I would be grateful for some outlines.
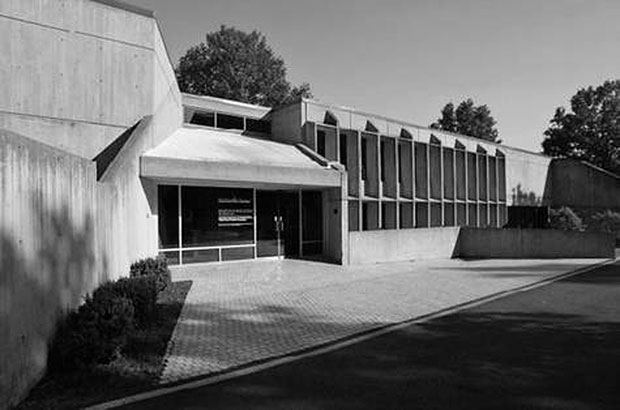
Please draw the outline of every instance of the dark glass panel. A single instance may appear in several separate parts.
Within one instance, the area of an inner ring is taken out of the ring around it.
[[[416,228],[425,228],[429,226],[428,219],[428,203],[424,202],[416,202],[415,207],[415,212]]]
[[[213,127],[215,126],[215,113],[211,112],[202,111],[198,111],[193,114],[190,120],[191,124]]]
[[[466,220],[466,205],[462,203],[458,203],[457,206],[457,225],[459,226],[463,226],[467,225]]]
[[[229,129],[244,130],[244,121],[243,117],[236,116],[232,115],[217,113],[217,128],[225,129]]]
[[[160,249],[171,248],[175,248],[179,246],[179,236],[178,191],[178,186],[162,185],[158,185],[158,219],[159,245]]]
[[[168,252],[160,252],[159,255],[164,257],[166,258],[169,265],[178,265],[179,263],[179,251],[170,251]]]
[[[419,198],[428,198],[428,170],[427,168],[428,164],[427,145],[423,143],[414,142],[415,156],[415,196]]]
[[[317,153],[322,156],[324,157],[326,153],[326,135],[325,131],[319,130],[317,132]]]
[[[454,217],[455,208],[453,203],[444,203],[444,226],[455,226],[455,215]]]
[[[340,163],[346,167],[348,158],[346,157],[348,156],[347,143],[348,141],[347,134],[343,133],[340,133]]]
[[[197,250],[183,251],[183,263],[185,264],[207,262],[215,262],[219,261],[219,253],[218,249],[210,249],[206,250]]]
[[[442,226],[442,207],[440,203],[431,203],[431,227],[437,227]]]
[[[473,204],[469,204],[468,207],[468,226],[475,227],[479,226],[478,225],[478,212],[477,205]]]
[[[225,261],[237,260],[250,259],[254,258],[254,247],[243,247],[241,248],[226,248],[222,249],[222,260]]]
[[[192,187],[182,187],[183,238],[183,247],[218,246],[245,244],[253,244],[254,240],[253,211],[253,200],[252,189],[235,189]]]
[[[400,203],[400,216],[399,214],[400,219],[399,224],[401,229],[413,228],[413,203]]]
[[[267,134],[271,133],[271,123],[268,121],[246,118],[246,131]]]

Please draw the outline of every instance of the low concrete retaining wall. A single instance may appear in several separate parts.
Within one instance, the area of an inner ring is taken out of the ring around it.
[[[454,258],[459,234],[460,227],[443,227],[441,228],[428,228],[393,230],[380,230],[349,233],[349,262],[353,264],[383,262],[405,260],[436,259]]]
[[[612,235],[594,232],[581,232],[539,229],[485,229],[461,228],[458,255],[465,258],[598,258],[614,258],[614,243]]]
[[[580,232],[538,229],[496,229],[456,227],[349,232],[349,263],[354,264],[427,259],[446,259],[455,257],[472,258],[505,258],[509,259],[534,258],[614,258],[614,240],[612,235],[593,232]]]

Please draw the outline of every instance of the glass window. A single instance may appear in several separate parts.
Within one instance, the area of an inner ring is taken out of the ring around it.
[[[387,155],[387,141],[383,140],[380,143],[381,156],[380,173],[380,181],[385,182],[386,175]]]
[[[431,209],[431,218],[430,223],[431,227],[435,227],[442,226],[443,221],[442,220],[442,205],[439,203],[434,203],[434,202],[430,204]]]
[[[240,260],[245,259],[250,259],[254,258],[254,247],[241,247],[237,248],[226,248],[222,249],[222,261]]]
[[[217,118],[217,128],[225,129],[229,129],[244,130],[244,121],[243,117],[218,113]]]
[[[179,223],[178,200],[178,186],[162,185],[158,185],[158,217],[159,245],[160,249],[171,248],[177,248],[179,245]]]
[[[302,207],[303,253],[306,255],[321,253],[322,249],[323,228],[322,221],[322,193],[317,191],[304,191],[302,194]]]
[[[246,130],[250,132],[254,132],[268,134],[271,130],[271,124],[269,121],[259,120],[248,118],[246,120]]]
[[[219,253],[218,249],[208,249],[204,250],[197,250],[183,251],[183,264],[194,263],[215,262],[219,261]]]
[[[422,143],[414,142],[415,154],[415,196],[419,198],[428,198],[428,172],[427,165],[428,167],[427,145]]]
[[[366,181],[367,177],[368,159],[368,148],[369,140],[367,137],[363,137],[362,140],[362,147],[361,164],[362,168],[361,171],[361,176],[362,180]]]
[[[348,153],[347,148],[347,134],[341,133],[340,134],[340,163],[346,167],[348,158],[347,157]]]
[[[317,131],[317,153],[322,156],[325,156],[326,150],[326,135],[325,131],[321,130]]]
[[[409,228],[413,228],[414,224],[413,217],[413,203],[400,203],[400,228],[406,229]]]
[[[235,189],[192,187],[182,187],[182,219],[183,247],[218,246],[246,244],[254,244],[253,197],[251,189]]]
[[[169,265],[178,265],[179,263],[179,251],[172,251],[168,252],[160,252],[159,255],[165,257]]]
[[[215,126],[215,115],[213,112],[201,111],[196,111],[192,116],[190,120],[191,124],[213,127]]]
[[[424,228],[429,226],[428,215],[428,203],[424,202],[415,202],[415,215],[416,227],[420,228]]]

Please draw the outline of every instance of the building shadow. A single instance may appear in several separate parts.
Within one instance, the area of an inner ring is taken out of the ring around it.
[[[565,295],[544,289],[501,300],[424,323],[410,326],[354,345],[218,384],[169,395],[130,406],[134,408],[195,408],[207,403],[210,409],[316,409],[428,408],[433,409],[612,409],[620,407],[618,368],[620,364],[620,317],[617,305],[605,306],[603,314],[592,308],[587,296],[570,298],[566,295],[584,295],[583,286],[594,279],[576,277],[562,285],[570,289]],[[250,309],[220,309],[204,306],[211,311],[189,318],[193,321],[207,320],[215,332],[219,323],[229,322],[232,328],[241,329],[250,322],[257,330],[231,338],[230,355],[248,337],[259,345],[269,342],[284,344],[289,340],[305,337],[304,329],[316,328],[333,335],[376,326],[381,322],[348,323],[344,321],[327,321],[319,315],[308,314],[292,306],[258,305]],[[620,284],[605,283],[604,279],[619,270],[616,266],[601,273],[600,290],[616,292],[610,299],[620,294]],[[212,339],[213,356],[219,347]]]
[[[93,216],[89,213],[77,216],[74,208],[66,204],[58,208],[48,209],[37,194],[32,196],[30,210],[22,210],[21,214],[26,220],[20,222],[19,228],[29,227],[31,231],[3,229],[0,233],[0,256],[2,267],[0,278],[0,376],[0,408],[5,404],[14,404],[42,375],[46,368],[48,343],[53,335],[56,323],[65,311],[78,305],[85,293],[91,290],[101,279],[102,272],[97,267],[105,269],[105,255],[96,255],[96,245]]]

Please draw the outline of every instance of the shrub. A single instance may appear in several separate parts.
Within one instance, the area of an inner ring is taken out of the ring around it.
[[[109,363],[123,344],[133,325],[134,308],[130,300],[117,294],[105,286],[96,290],[77,311],[72,312],[60,323],[50,349],[49,362],[51,370],[66,370],[86,367],[97,363],[104,364]]]
[[[159,256],[155,258],[145,258],[133,263],[130,268],[130,277],[153,276],[157,278],[157,288],[159,292],[165,289],[171,282],[171,277],[166,258],[162,256]]]
[[[596,213],[592,216],[590,222],[589,227],[590,229],[605,232],[612,233],[617,235],[620,234],[620,213],[611,211],[612,210],[607,210]]]
[[[558,209],[550,209],[549,213],[550,223],[550,228],[554,229],[567,230],[583,230],[583,223],[580,217],[573,211],[568,207],[562,207]]]
[[[140,327],[144,326],[153,320],[156,309],[156,305],[158,290],[157,280],[155,276],[145,276],[129,278],[122,278],[115,282],[104,285],[109,287],[119,295],[128,299],[132,302],[135,314],[134,313],[135,324]]]

